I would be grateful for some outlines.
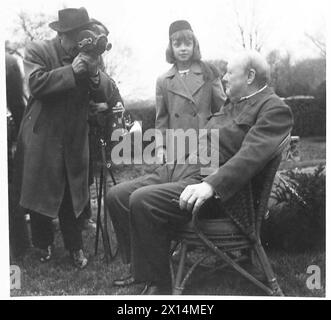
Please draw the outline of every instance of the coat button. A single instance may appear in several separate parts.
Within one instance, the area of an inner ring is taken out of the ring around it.
[[[175,117],[178,118],[179,118],[179,114],[175,113]]]

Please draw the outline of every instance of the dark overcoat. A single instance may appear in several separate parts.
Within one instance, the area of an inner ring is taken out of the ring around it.
[[[237,192],[271,160],[282,141],[289,135],[293,126],[293,118],[291,109],[267,86],[262,91],[247,99],[243,99],[236,103],[226,102],[219,112],[215,113],[206,125],[207,145],[203,143],[199,147],[199,157],[198,164],[185,164],[176,166],[172,178],[180,180],[200,172],[206,178],[202,179],[209,183],[220,196],[223,201],[227,200]],[[197,152],[193,152],[188,160],[194,163]],[[217,157],[216,167],[210,160],[209,155]]]
[[[83,210],[89,198],[88,193],[88,169],[89,157],[88,134],[88,108],[90,98],[96,102],[106,102],[111,96],[112,87],[110,78],[99,69],[99,83],[95,84],[87,78],[79,80],[75,78],[71,64],[73,59],[67,55],[57,37],[51,40],[33,42],[27,46],[24,61],[25,74],[30,92],[28,104],[19,133],[18,154],[22,161],[20,206],[35,211],[50,217],[56,217],[63,197],[66,180],[68,181],[75,215],[78,216]]]

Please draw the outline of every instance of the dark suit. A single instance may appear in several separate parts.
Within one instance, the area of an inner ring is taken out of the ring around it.
[[[284,138],[289,134],[293,124],[291,111],[287,105],[268,88],[261,92],[236,104],[228,103],[217,113],[211,118],[206,127],[208,129],[218,129],[219,137],[219,155],[220,167],[215,169],[213,173],[205,177],[201,175],[202,164],[185,164],[165,165],[159,168],[151,175],[118,185],[110,189],[108,196],[108,205],[120,243],[120,247],[124,257],[128,262],[130,257],[130,247],[134,275],[137,280],[148,281],[154,281],[162,285],[170,285],[170,273],[168,259],[168,255],[170,243],[170,232],[174,224],[183,223],[190,219],[190,215],[180,210],[177,204],[171,202],[172,198],[179,199],[180,195],[187,185],[198,183],[203,180],[211,184],[224,202],[232,196],[256,174],[272,157],[277,148]]]

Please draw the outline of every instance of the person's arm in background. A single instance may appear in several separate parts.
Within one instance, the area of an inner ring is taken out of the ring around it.
[[[213,63],[209,62],[202,62],[201,64],[203,69],[208,75],[209,79],[212,79],[212,85],[211,106],[211,113],[215,113],[219,111],[223,106],[224,105],[227,98],[226,94],[225,94],[223,86],[220,75],[220,71],[218,69]]]
[[[214,113],[218,112],[224,104],[227,98],[227,97],[224,91],[222,82],[220,77],[216,77],[213,81],[212,84],[212,95],[211,108],[211,112]]]

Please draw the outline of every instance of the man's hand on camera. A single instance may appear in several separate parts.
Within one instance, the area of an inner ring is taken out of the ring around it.
[[[118,101],[114,107],[112,109],[113,113],[119,113],[119,112],[123,113],[125,110],[124,106],[123,106],[122,102]]]
[[[94,57],[85,53],[81,52],[78,56],[79,57],[86,63],[87,69],[87,70],[89,77],[95,77],[98,75],[99,65],[99,61],[98,56]]]
[[[72,68],[75,75],[80,76],[87,72],[87,65],[85,61],[78,55],[73,61],[72,64]]]
[[[95,102],[91,100],[89,103],[89,112],[90,116],[92,116],[96,115],[101,112],[108,110],[108,104],[106,103],[95,103]]]

